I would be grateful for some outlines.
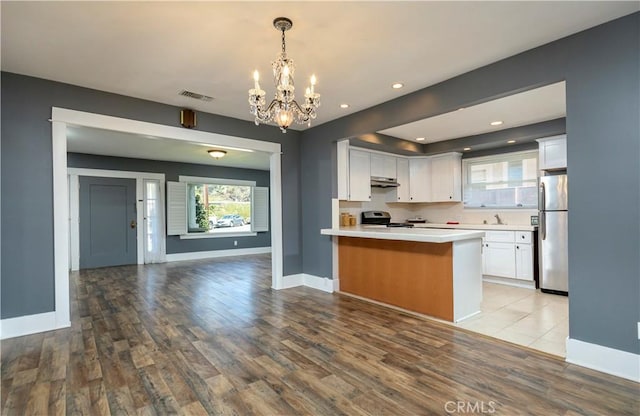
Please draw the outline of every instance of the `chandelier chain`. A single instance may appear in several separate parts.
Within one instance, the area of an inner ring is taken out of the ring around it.
[[[286,54],[285,34],[285,29],[284,28],[280,31],[282,31],[282,37],[281,35],[282,41],[282,53],[285,54]]]

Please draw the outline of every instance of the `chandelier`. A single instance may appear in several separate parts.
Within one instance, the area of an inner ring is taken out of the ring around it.
[[[295,101],[294,96],[295,91],[294,80],[295,67],[293,61],[286,55],[285,32],[292,28],[292,21],[284,17],[279,17],[273,20],[274,27],[282,33],[282,49],[280,53],[272,63],[274,79],[276,90],[274,99],[266,107],[265,91],[260,88],[258,70],[254,71],[254,88],[249,90],[249,97],[250,111],[255,117],[255,125],[272,121],[276,123],[284,134],[294,120],[301,124],[307,123],[310,127],[311,120],[316,118],[316,110],[320,103],[320,94],[314,92],[316,81],[315,75],[311,75],[310,85],[306,90],[304,97],[305,99],[302,105]]]

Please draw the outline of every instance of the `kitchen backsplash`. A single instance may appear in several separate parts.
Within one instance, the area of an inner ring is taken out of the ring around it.
[[[464,209],[462,203],[386,203],[385,198],[387,190],[383,188],[372,188],[372,200],[368,202],[339,201],[340,212],[345,212],[357,216],[357,223],[360,224],[360,212],[368,210],[378,210],[390,212],[393,222],[402,222],[407,219],[421,217],[432,223],[445,223],[449,221],[471,224],[482,224],[484,220],[489,224],[496,224],[495,214],[499,215],[503,223],[513,225],[530,225],[530,216],[538,214],[537,210],[522,210],[512,209],[508,210],[488,209]]]

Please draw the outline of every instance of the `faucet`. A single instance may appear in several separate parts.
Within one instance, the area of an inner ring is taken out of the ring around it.
[[[495,217],[497,221],[498,226],[499,225],[503,225],[503,222],[500,216],[498,215],[500,214],[495,214],[494,218]]]

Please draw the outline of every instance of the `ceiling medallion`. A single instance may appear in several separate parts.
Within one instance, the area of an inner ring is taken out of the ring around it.
[[[295,121],[300,124],[306,123],[310,126],[311,120],[316,118],[316,110],[320,104],[320,95],[314,91],[316,80],[315,74],[311,76],[310,85],[306,90],[304,104],[300,105],[295,101],[294,96],[295,91],[294,80],[295,67],[292,59],[286,55],[285,32],[292,28],[292,21],[284,17],[279,17],[273,20],[274,27],[282,33],[282,48],[280,53],[272,63],[273,72],[276,89],[274,99],[266,107],[265,91],[260,88],[258,70],[254,71],[254,88],[249,90],[249,97],[250,111],[255,117],[256,125],[267,122],[273,121],[279,126],[283,133],[286,133],[287,128]]]

